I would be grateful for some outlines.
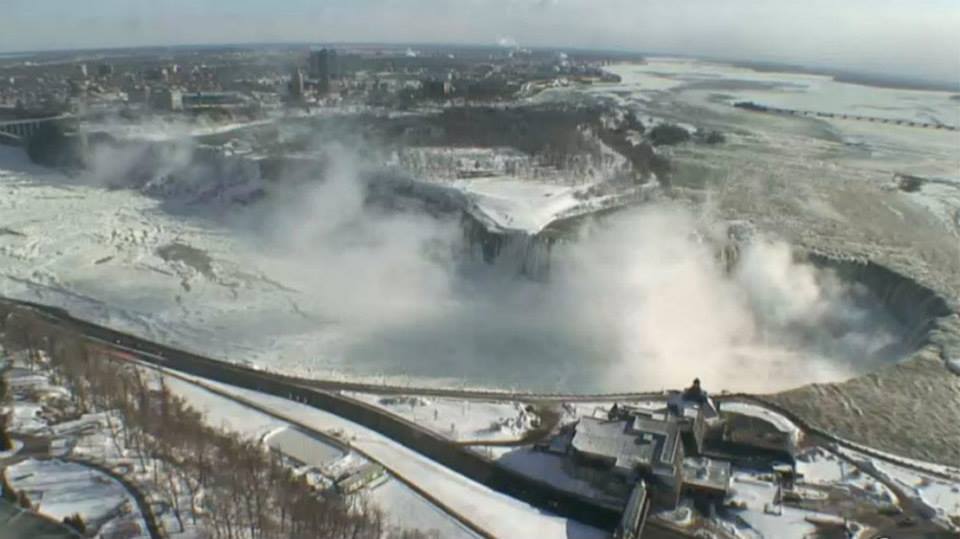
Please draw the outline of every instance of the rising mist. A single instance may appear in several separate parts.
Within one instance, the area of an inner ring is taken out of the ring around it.
[[[257,244],[258,255],[249,262],[296,291],[296,302],[319,322],[316,330],[332,335],[314,354],[325,364],[341,364],[350,372],[419,379],[460,380],[470,384],[576,390],[653,389],[682,386],[698,375],[714,389],[770,391],[811,382],[843,379],[892,359],[899,328],[860,287],[839,281],[832,273],[798,259],[787,243],[758,235],[742,247],[738,263],[730,270],[716,254],[725,228],[721,222],[694,216],[697,209],[666,202],[630,210],[584,228],[580,235],[553,248],[550,277],[541,282],[518,274],[519,261],[483,262],[466,243],[458,220],[384,209],[367,203],[362,169],[342,148],[329,152],[335,158],[323,181],[301,186],[229,219],[234,230]]]

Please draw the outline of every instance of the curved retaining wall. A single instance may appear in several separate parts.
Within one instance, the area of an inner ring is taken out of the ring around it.
[[[309,385],[306,381],[219,361],[154,343],[117,331],[73,318],[65,310],[24,302],[8,300],[2,303],[31,309],[53,323],[76,331],[82,335],[137,351],[140,360],[201,377],[298,401],[332,413],[374,430],[423,455],[493,489],[554,513],[605,529],[614,529],[619,519],[621,510],[596,503],[591,499],[558,489],[546,483],[500,466],[465,447],[459,446],[417,425],[367,404]],[[818,266],[833,268],[842,278],[861,283],[880,299],[908,330],[910,344],[915,350],[930,342],[931,331],[944,326],[939,322],[954,313],[952,306],[936,292],[898,273],[871,262],[852,261],[811,253],[808,258]]]
[[[297,401],[337,415],[378,432],[432,460],[497,491],[558,515],[607,530],[613,530],[620,520],[621,509],[607,506],[498,465],[477,453],[449,441],[410,422],[367,404],[334,393],[313,388],[296,379],[215,360],[146,341],[140,338],[71,317],[65,310],[5,299],[4,303],[25,307],[55,325],[77,332],[95,342],[110,344],[138,352],[138,360],[200,377]]]

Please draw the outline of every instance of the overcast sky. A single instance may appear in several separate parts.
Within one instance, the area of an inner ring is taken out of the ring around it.
[[[847,68],[948,82],[960,82],[960,0],[245,0],[0,0],[0,51],[150,45],[297,41],[320,42],[391,42],[492,44],[504,37],[529,46],[594,47],[766,60]]]

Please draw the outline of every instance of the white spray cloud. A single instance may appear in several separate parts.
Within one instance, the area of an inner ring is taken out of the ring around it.
[[[699,376],[710,388],[767,392],[806,383],[842,379],[873,368],[891,358],[898,328],[868,301],[865,291],[796,258],[788,244],[759,236],[746,245],[732,273],[716,256],[717,242],[725,238],[723,225],[681,206],[663,203],[634,209],[588,228],[577,238],[552,249],[550,278],[541,283],[518,275],[519,261],[502,261],[494,266],[467,257],[460,222],[413,211],[389,211],[366,203],[366,186],[349,151],[338,146],[323,149],[329,164],[313,183],[274,182],[266,199],[250,207],[233,207],[221,213],[224,224],[249,245],[249,259],[240,262],[290,289],[290,299],[310,317],[293,326],[290,317],[267,317],[256,324],[261,343],[294,336],[306,343],[301,352],[356,373],[454,379],[470,384],[584,391],[676,388]],[[174,155],[162,171],[175,191],[185,181],[193,191],[204,192],[203,181],[216,185],[243,181],[243,177]],[[94,161],[96,178],[123,177],[138,160],[140,150],[127,157],[108,152]],[[523,250],[506,248],[501,257],[522,256]]]
[[[388,212],[365,206],[363,186],[349,161],[336,161],[325,181],[273,202],[259,228],[268,245],[254,262],[268,274],[301,292],[298,302],[342,330],[335,346],[317,353],[333,355],[354,370],[416,377],[457,379],[467,383],[575,390],[645,389],[682,386],[698,375],[715,388],[761,391],[786,388],[803,383],[841,379],[876,366],[883,348],[894,340],[895,325],[857,302],[863,292],[837,280],[829,273],[797,260],[787,244],[759,237],[745,249],[736,271],[729,275],[715,255],[714,244],[702,239],[703,224],[680,206],[663,205],[635,210],[592,228],[577,240],[554,249],[550,279],[540,283],[476,261],[464,261],[460,224],[417,214]]]
[[[256,221],[255,241],[262,245],[262,256],[253,262],[269,274],[305,294],[311,307],[324,318],[359,329],[381,326],[395,320],[408,320],[426,316],[441,307],[450,286],[450,247],[455,229],[429,217],[407,213],[387,213],[365,207],[364,188],[350,159],[334,157],[321,182],[304,185],[286,191],[274,190],[265,207],[254,208],[254,214],[232,219],[235,225],[246,227]],[[341,148],[330,148],[327,154],[334,156],[346,152]]]

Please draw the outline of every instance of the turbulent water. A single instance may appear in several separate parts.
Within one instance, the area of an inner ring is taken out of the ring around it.
[[[122,170],[98,170],[72,178],[27,164],[13,149],[2,149],[0,227],[17,233],[0,235],[0,293],[64,306],[83,316],[219,357],[313,375],[546,390],[585,391],[674,388],[698,376],[715,389],[772,390],[809,382],[843,379],[899,357],[901,329],[865,289],[797,259],[789,246],[773,238],[753,237],[732,269],[716,253],[726,238],[726,226],[679,206],[661,204],[640,208],[583,229],[579,237],[552,245],[531,239],[505,240],[486,256],[464,231],[461,219],[370,206],[354,163],[340,159],[326,173],[325,182],[270,187],[247,165],[172,166],[128,189],[108,189],[103,178],[123,178]],[[250,192],[266,191],[250,203]]]

